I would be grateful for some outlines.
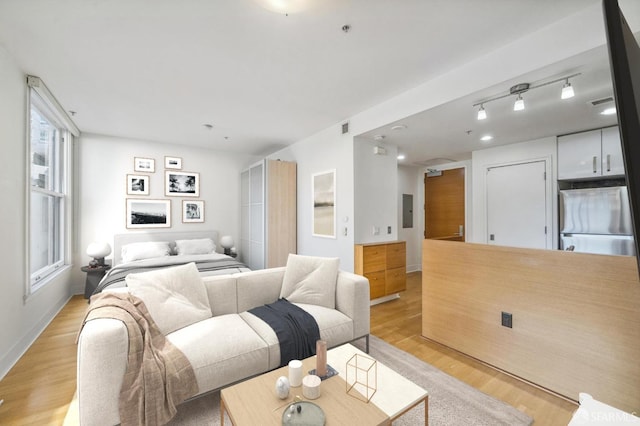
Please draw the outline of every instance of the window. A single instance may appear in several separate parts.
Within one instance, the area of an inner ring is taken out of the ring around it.
[[[27,83],[30,87],[29,126],[29,159],[28,236],[29,254],[28,267],[30,279],[27,291],[27,296],[48,282],[47,278],[51,277],[67,263],[68,244],[70,240],[68,232],[68,213],[70,204],[70,149],[72,134],[71,129],[76,129],[43,84],[39,78],[30,76]]]

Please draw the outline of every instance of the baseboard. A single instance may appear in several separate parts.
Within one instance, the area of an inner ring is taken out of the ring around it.
[[[26,352],[45,329],[58,314],[71,298],[72,294],[64,298],[61,299],[52,305],[51,309],[44,313],[38,322],[14,344],[4,356],[0,360],[0,379],[1,381]]]

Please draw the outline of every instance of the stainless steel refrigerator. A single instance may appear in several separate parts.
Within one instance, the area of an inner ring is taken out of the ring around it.
[[[572,250],[578,252],[623,255],[635,255],[632,224],[627,190],[627,186],[617,186],[613,187],[607,187],[560,190],[560,244],[562,250]]]

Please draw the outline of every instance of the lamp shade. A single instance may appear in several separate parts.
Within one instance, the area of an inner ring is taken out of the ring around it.
[[[234,241],[232,237],[227,235],[221,237],[219,242],[222,247],[226,249],[229,249],[233,247],[234,245]]]
[[[107,256],[111,253],[111,247],[108,243],[102,242],[93,242],[88,245],[86,250],[86,254],[91,257],[96,259],[103,258]]]

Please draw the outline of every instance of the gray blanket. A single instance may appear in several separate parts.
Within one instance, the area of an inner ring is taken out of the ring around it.
[[[194,262],[202,275],[213,275],[216,273],[234,273],[250,270],[247,266],[240,262],[232,258],[204,259],[196,259],[195,256],[170,256],[151,262],[134,262],[118,265],[111,269],[100,282],[93,294],[97,294],[101,292],[109,286],[123,286],[127,275],[131,273],[137,273],[155,270],[172,266],[176,266]]]

